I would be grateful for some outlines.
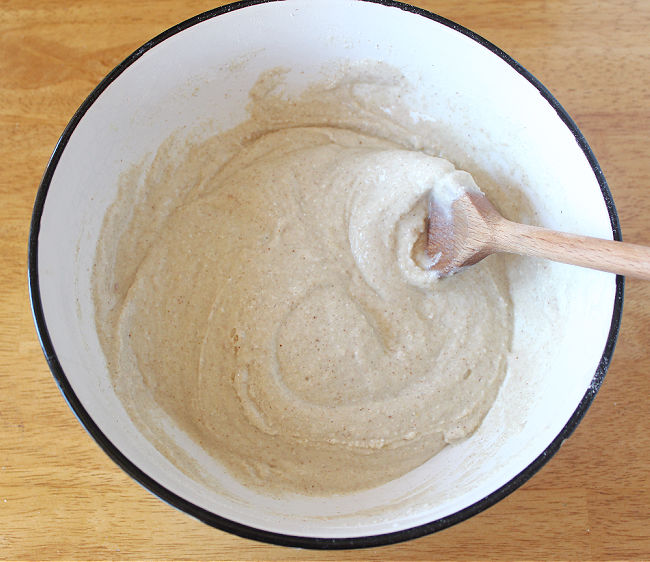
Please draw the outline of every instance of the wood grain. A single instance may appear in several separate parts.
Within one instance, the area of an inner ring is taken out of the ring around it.
[[[650,283],[628,280],[623,324],[615,357],[600,393],[583,422],[550,463],[518,491],[477,517],[440,533],[400,545],[363,551],[315,552],[287,549],[248,541],[214,530],[165,505],[126,476],[85,433],[57,390],[38,345],[29,307],[26,276],[27,239],[32,205],[40,178],[60,133],[82,100],[107,72],[142,43],[172,25],[219,3],[197,0],[82,0],[0,0],[0,223],[2,264],[0,277],[0,557],[7,559],[302,559],[306,560],[529,559],[650,559],[650,421],[647,402],[650,389]],[[590,143],[608,179],[618,209],[626,241],[650,244],[650,166],[648,157],[650,70],[650,5],[649,1],[595,2],[588,0],[542,0],[468,2],[419,0],[414,3],[463,24],[504,49],[541,80],[572,115]]]

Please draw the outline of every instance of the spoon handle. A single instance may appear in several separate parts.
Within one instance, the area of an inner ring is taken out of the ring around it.
[[[504,219],[494,226],[493,250],[549,259],[555,261],[601,270],[642,279],[650,280],[650,247],[616,241],[559,232],[543,228],[521,224]]]

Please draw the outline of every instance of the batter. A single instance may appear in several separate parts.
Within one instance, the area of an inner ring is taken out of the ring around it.
[[[478,426],[495,399],[505,373],[512,331],[512,314],[504,262],[495,256],[453,278],[439,280],[427,269],[421,246],[429,192],[451,201],[460,188],[477,189],[472,179],[443,158],[427,124],[415,123],[390,93],[405,87],[399,80],[348,74],[334,84],[316,85],[290,101],[275,93],[283,73],[264,75],[251,93],[250,119],[232,130],[196,143],[166,142],[154,159],[129,173],[104,222],[94,273],[97,327],[116,390],[134,420],[181,469],[192,470],[169,443],[146,404],[155,403],[240,482],[268,493],[338,494],[383,484],[424,463],[447,444],[469,436]]]

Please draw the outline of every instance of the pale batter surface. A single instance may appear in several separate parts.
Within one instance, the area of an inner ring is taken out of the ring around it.
[[[117,392],[136,423],[182,470],[192,471],[157,424],[151,403],[159,406],[240,482],[271,493],[292,492],[311,494],[346,493],[382,484],[422,464],[447,444],[470,435],[486,415],[504,378],[512,333],[512,313],[504,262],[496,256],[453,278],[440,280],[420,266],[417,241],[425,226],[426,198],[430,189],[449,199],[460,186],[473,184],[471,178],[443,157],[427,123],[416,123],[385,94],[403,85],[360,74],[310,89],[290,102],[273,93],[281,75],[263,77],[251,95],[250,119],[233,130],[189,146],[169,139],[154,159],[129,173],[105,221],[95,263],[95,294],[97,327]]]

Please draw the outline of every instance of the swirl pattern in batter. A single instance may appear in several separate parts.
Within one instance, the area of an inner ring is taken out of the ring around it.
[[[155,174],[148,168],[139,169],[141,188],[124,190],[109,211],[98,250],[95,293],[99,334],[119,394],[135,418],[144,392],[242,483],[274,493],[334,494],[350,492],[382,484],[424,463],[447,444],[470,435],[486,415],[504,377],[512,330],[512,314],[504,262],[495,257],[456,277],[440,280],[420,265],[418,240],[425,227],[426,199],[430,191],[446,197],[464,186],[475,187],[468,173],[457,171],[448,160],[425,153],[390,115],[368,105],[368,84],[364,85],[364,106],[354,111],[358,83],[339,84],[338,107],[327,105],[333,90],[313,88],[288,110],[278,99],[239,128],[194,146],[183,162]],[[155,436],[152,419],[138,416]],[[157,156],[161,162],[171,157],[168,149]]]

